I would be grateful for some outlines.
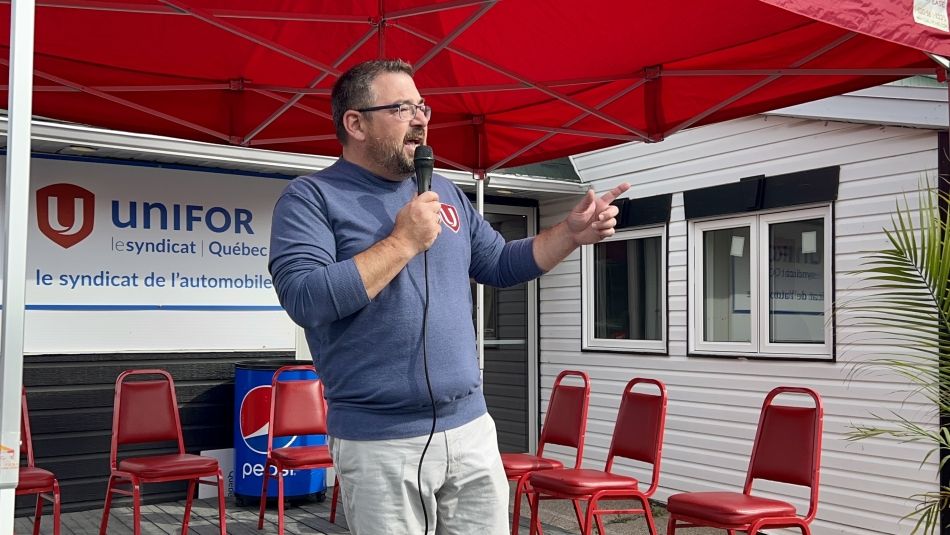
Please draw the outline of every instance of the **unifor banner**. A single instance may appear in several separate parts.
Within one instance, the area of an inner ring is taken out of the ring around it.
[[[34,306],[79,305],[95,306],[122,305],[193,305],[278,305],[267,267],[271,212],[286,180],[196,171],[170,171],[158,167],[95,164],[40,159],[35,160],[31,183],[31,222],[28,241],[27,303]]]
[[[280,307],[267,268],[272,208],[291,177],[164,165],[151,162],[108,161],[34,156],[31,166],[30,215],[27,248],[25,345],[28,353],[173,350],[178,351],[288,349],[294,348],[294,327]]]

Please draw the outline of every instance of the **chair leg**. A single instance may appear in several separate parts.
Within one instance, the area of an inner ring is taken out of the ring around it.
[[[536,535],[539,524],[540,526],[539,510],[540,496],[532,500],[531,492],[527,493],[529,505],[531,509],[531,513],[529,523],[529,535]]]
[[[141,535],[141,490],[140,485],[137,479],[133,479],[132,482],[133,504],[133,527],[134,535]]]
[[[226,535],[226,523],[225,500],[225,489],[223,477],[220,468],[219,468],[217,472],[218,502],[219,513],[220,535]]]
[[[658,535],[656,528],[651,506],[650,507],[649,500],[644,496],[639,496],[640,501],[643,505],[644,514],[648,527],[650,535]]]
[[[188,528],[190,519],[196,481],[195,479],[188,480],[188,485],[185,508],[182,525],[182,535],[188,535]]]
[[[115,476],[110,476],[107,485],[106,493],[100,526],[99,535],[106,535],[111,507],[111,503],[113,494],[113,487],[115,480]]]
[[[334,485],[331,502],[331,509],[329,521],[332,523],[335,523],[335,519],[338,500],[339,492],[339,484],[338,477],[335,476]]]
[[[585,520],[581,527],[581,531],[582,535],[591,535],[595,518],[594,512],[596,509],[597,500],[593,497],[588,503]],[[604,535],[602,528],[599,524],[598,528],[600,535]]]
[[[264,467],[263,480],[260,500],[259,513],[258,530],[263,529],[264,517],[265,513],[269,475],[270,461],[266,460]]]
[[[518,535],[519,530],[520,514],[521,504],[528,474],[524,474],[517,479],[514,501],[511,535]]]
[[[676,519],[674,515],[670,514],[668,520],[667,531],[667,535],[675,535],[676,527]]]
[[[579,528],[583,531],[583,515],[581,511],[579,500],[574,499],[576,500],[572,500],[572,503]],[[589,508],[589,503],[588,506]]]
[[[37,493],[36,498],[35,513],[33,529],[33,535],[39,535],[42,514],[43,508],[43,497],[41,493]]]
[[[284,535],[284,480],[282,472],[279,468],[276,475],[278,486],[278,535]]]
[[[599,535],[606,535],[606,531],[601,516],[595,514],[594,517],[598,530]]]
[[[755,535],[766,526],[762,525],[767,523],[765,520],[760,518],[751,523],[745,531],[750,535]],[[809,525],[800,518],[792,524],[787,525],[786,528],[790,529],[793,528],[798,528],[801,532],[802,535],[810,535],[811,533]]]
[[[532,496],[535,503],[540,504],[541,498],[540,493],[536,493],[532,492],[527,483],[526,486],[526,491],[528,498],[529,504],[532,500]],[[536,531],[538,535],[543,535],[543,528],[540,521],[540,515],[538,518],[534,520],[533,524]]]
[[[53,527],[54,535],[60,535],[61,531],[61,495],[58,480],[54,480],[53,489]]]

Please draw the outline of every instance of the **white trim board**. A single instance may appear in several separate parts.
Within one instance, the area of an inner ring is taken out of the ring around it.
[[[888,85],[875,87],[772,111],[767,114],[814,119],[902,126],[933,129],[946,129],[948,124],[948,89],[944,87],[915,87]]]

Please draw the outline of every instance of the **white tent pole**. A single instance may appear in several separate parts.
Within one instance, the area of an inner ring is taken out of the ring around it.
[[[12,0],[11,19],[8,108],[9,122],[5,181],[4,256],[3,260],[2,325],[0,329],[0,416],[0,533],[13,533],[14,495],[18,477],[19,449],[20,394],[22,387],[26,270],[26,246],[29,205],[30,138],[32,103],[34,30],[35,0]]]
[[[486,167],[482,163],[482,156],[485,139],[484,122],[484,116],[472,116],[472,124],[475,135],[474,153],[476,162],[473,174],[476,184],[476,210],[484,218],[484,190],[487,177]],[[484,378],[485,357],[485,318],[484,295],[484,285],[476,282],[476,340],[479,368]]]
[[[485,332],[484,285],[479,283],[476,286],[476,329],[478,357],[480,370],[484,371],[484,338]],[[473,175],[476,182],[476,207],[479,214],[484,216],[484,199],[485,175],[484,171],[478,171]]]

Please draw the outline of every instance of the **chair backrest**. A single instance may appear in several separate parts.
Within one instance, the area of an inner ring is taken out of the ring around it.
[[[32,444],[31,431],[26,393],[25,389],[21,389],[21,408],[20,431],[20,455],[26,457],[27,461],[27,466],[33,467],[35,462]]]
[[[557,377],[553,386],[548,408],[542,428],[537,451],[538,456],[543,455],[545,445],[554,444],[576,448],[575,468],[579,468],[582,461],[590,393],[590,383],[587,372],[571,370],[564,370]],[[568,385],[562,384],[564,379],[572,376],[580,378],[582,382],[581,386]]]
[[[120,445],[172,441],[177,441],[179,453],[185,453],[175,389],[171,375],[166,371],[158,369],[144,369],[140,370],[126,370],[119,375],[116,381],[113,415],[112,444],[110,462],[115,469],[118,450]],[[129,377],[142,375],[159,376],[159,379],[139,380],[127,380]]]
[[[327,434],[326,424],[327,410],[322,381],[315,376],[315,369],[313,365],[290,365],[279,368],[275,373],[272,381],[270,415],[268,431],[268,453],[272,450],[274,437],[297,435]],[[280,379],[283,373],[294,372],[310,372],[314,377]]]
[[[818,393],[807,387],[782,387],[774,388],[766,397],[763,403],[743,493],[751,494],[753,480],[760,479],[801,486],[810,487],[810,507],[805,519],[809,523],[817,513],[823,415],[823,405]],[[773,404],[774,398],[783,393],[805,394],[813,399],[813,406],[797,406]]]
[[[655,492],[658,486],[668,399],[664,383],[658,380],[645,378],[635,378],[628,382],[624,389],[606,462],[605,471],[610,472],[616,456],[652,464],[651,487],[643,493],[649,497]],[[633,391],[637,384],[653,384],[658,390],[658,394],[651,394]]]

